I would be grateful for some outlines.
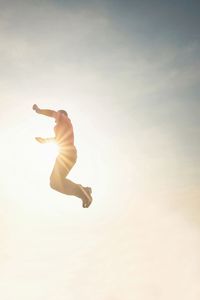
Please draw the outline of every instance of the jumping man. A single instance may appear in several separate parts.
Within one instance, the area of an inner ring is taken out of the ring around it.
[[[66,177],[76,162],[77,158],[77,152],[76,148],[74,144],[74,138],[73,127],[66,111],[63,110],[55,111],[47,109],[41,109],[34,103],[33,109],[36,113],[44,115],[50,117],[54,118],[56,124],[54,128],[55,137],[51,138],[46,138],[36,137],[36,140],[40,143],[44,143],[54,141],[58,144],[59,148],[59,153],[56,159],[55,164],[50,177],[50,187],[59,192],[68,195],[72,195],[77,197],[82,200],[82,206],[85,208],[89,207],[92,201],[92,195],[91,197],[92,189],[89,187],[84,187],[79,184],[77,184],[66,178]]]

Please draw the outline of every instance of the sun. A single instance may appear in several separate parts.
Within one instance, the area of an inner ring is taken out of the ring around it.
[[[54,141],[52,141],[50,142],[43,145],[42,144],[41,147],[43,146],[43,150],[45,151],[45,154],[50,163],[54,162],[59,153],[59,148],[58,144]]]

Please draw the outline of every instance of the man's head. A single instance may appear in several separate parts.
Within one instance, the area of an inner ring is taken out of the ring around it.
[[[66,111],[64,110],[59,110],[57,111],[63,114],[67,117],[68,117],[68,115]]]
[[[68,117],[68,115],[66,111],[64,110],[58,110],[56,115],[56,119],[55,122],[58,123],[62,123],[66,117],[67,119]]]

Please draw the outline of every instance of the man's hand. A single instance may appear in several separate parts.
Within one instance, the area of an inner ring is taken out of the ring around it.
[[[44,138],[39,137],[35,137],[36,141],[37,141],[42,144],[46,143],[46,139]]]
[[[38,113],[39,113],[40,109],[39,108],[35,103],[32,108],[32,109]]]
[[[57,117],[57,112],[53,110],[47,109],[40,109],[35,103],[32,108],[35,112],[36,110],[36,113],[50,117],[52,117],[56,119]]]

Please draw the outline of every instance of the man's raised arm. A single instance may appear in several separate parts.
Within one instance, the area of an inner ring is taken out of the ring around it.
[[[35,103],[32,108],[33,108],[33,110],[37,112],[39,114],[40,114],[50,117],[56,118],[56,116],[57,112],[49,109],[40,109]]]

